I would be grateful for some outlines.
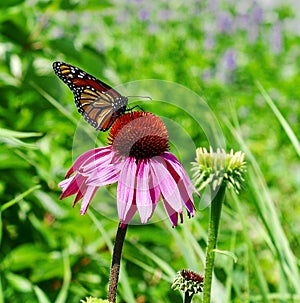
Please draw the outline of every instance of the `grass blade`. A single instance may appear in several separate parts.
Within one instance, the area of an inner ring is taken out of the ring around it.
[[[267,93],[263,87],[258,81],[257,85],[266,102],[267,102],[270,107],[280,123],[285,131],[296,151],[299,156],[300,156],[300,143],[297,137],[292,129],[275,104],[271,98]]]
[[[0,209],[1,211],[2,212],[9,208],[10,207],[17,203],[32,192],[42,187],[40,185],[36,185],[19,195],[15,198],[3,204]]]

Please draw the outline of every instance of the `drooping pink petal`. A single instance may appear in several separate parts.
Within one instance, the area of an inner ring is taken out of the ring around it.
[[[155,204],[152,203],[149,186],[149,178],[150,166],[148,161],[146,160],[140,160],[137,171],[136,178],[136,203],[137,207],[141,220],[143,224],[147,223],[149,219],[152,215],[155,207]]]
[[[163,157],[171,161],[180,165],[181,166],[180,162],[179,161],[175,155],[170,152],[165,152],[163,155]]]
[[[102,147],[93,149],[86,152],[79,156],[75,161],[72,166],[68,171],[66,174],[66,178],[70,176],[75,170],[79,170],[79,169],[85,161],[98,154],[99,153],[109,153],[111,148],[110,146],[106,147]]]
[[[152,203],[153,204],[156,206],[160,197],[161,193],[160,189],[158,184],[155,185],[154,183],[155,176],[152,175],[153,171],[154,170],[150,169],[149,184],[150,195]]]
[[[75,207],[75,206],[80,199],[85,196],[86,192],[88,188],[88,185],[87,187],[86,182],[82,183],[78,192],[76,196],[72,206]]]
[[[76,175],[69,178],[59,183],[59,187],[63,187],[62,193],[60,197],[60,200],[67,197],[72,195],[80,191],[80,189],[86,178],[79,174],[76,174]],[[64,182],[64,181],[68,181],[69,182]]]
[[[169,201],[165,200],[164,196],[162,196],[163,205],[165,209],[172,224],[172,227],[174,227],[178,225],[178,212],[176,212],[168,202]]]
[[[178,179],[177,184],[181,197],[182,201],[185,205],[186,206],[189,213],[193,216],[194,214],[194,208],[195,210],[193,199],[192,192],[194,192],[199,196],[200,196],[197,190],[195,189],[190,180],[189,177],[180,163],[174,155],[170,153],[165,153],[163,157],[165,157],[165,159],[168,159],[167,163],[168,169],[172,175],[173,176],[177,179]],[[179,180],[178,178],[179,175]]]
[[[115,173],[119,176],[123,167],[125,159],[126,158],[118,157],[114,156],[112,160],[112,164],[114,168],[115,169],[113,169]]]
[[[182,200],[182,201],[185,205],[187,209],[190,216],[194,216],[194,212],[195,208],[193,198],[192,196],[191,198],[191,194],[189,190],[184,183],[183,180],[180,180],[178,184],[178,186]]]
[[[129,157],[124,160],[123,166],[120,172],[117,189],[117,199],[118,203],[117,204],[119,219],[122,221],[124,221],[131,206],[133,202],[134,193],[135,189],[135,182],[136,170],[137,166],[134,158]]]
[[[98,167],[96,171],[95,171],[89,176],[87,180],[87,184],[91,186],[98,186],[98,187],[114,183],[118,181],[119,177],[119,176],[116,170],[115,172],[115,166],[112,164],[108,164],[110,165]]]
[[[133,202],[126,213],[123,219],[120,219],[121,224],[127,224],[129,223],[136,212],[137,211],[137,207],[135,201],[133,201]]]
[[[109,152],[106,150],[101,150],[103,151],[96,153],[98,154],[93,155],[88,159],[86,161],[82,166],[81,169],[81,173],[83,173],[85,175],[89,175],[95,171],[96,170],[103,167],[107,167],[108,165],[112,165],[113,154],[115,154],[111,151]]]
[[[183,168],[181,164],[179,163],[177,159],[173,154],[165,152],[162,156],[164,158],[166,166],[168,170],[172,176],[176,183],[182,178],[182,176],[181,172]],[[177,164],[177,161],[179,165],[175,165]]]
[[[75,206],[80,199],[84,196],[83,192],[79,191],[76,196],[74,202],[73,200],[73,205],[71,206],[75,207]],[[86,191],[85,189],[84,193]]]
[[[200,195],[194,186],[193,186],[191,181],[189,177],[181,164],[175,156],[175,155],[172,154],[168,152],[167,152],[162,156],[167,160],[168,160],[167,162],[180,177],[184,182],[185,186],[190,189],[190,192],[195,192],[199,197]]]
[[[194,212],[196,208],[195,208],[193,196],[192,194],[193,192],[200,197],[200,195],[198,192],[190,182],[188,176],[186,176],[188,179],[184,178],[179,182],[178,187],[180,191],[183,202],[185,205],[188,211],[191,216],[194,216]]]
[[[158,185],[162,194],[165,198],[172,206],[177,212],[181,212],[182,211],[182,207],[180,193],[179,191],[176,183],[167,169],[166,166],[164,159],[161,157],[155,157],[150,160],[152,170],[151,174],[153,177],[154,185]]]
[[[80,214],[83,215],[85,214],[90,203],[97,190],[97,188],[95,187],[89,186],[86,191],[84,195],[83,200],[81,205]]]
[[[59,183],[58,182],[58,187],[62,188],[63,192],[65,189],[65,187],[66,189],[74,178],[76,176],[71,176],[73,177],[70,177],[66,179],[65,179]]]

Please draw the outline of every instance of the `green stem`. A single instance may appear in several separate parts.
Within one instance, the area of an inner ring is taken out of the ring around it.
[[[206,254],[206,261],[204,281],[203,299],[203,303],[210,303],[211,299],[211,294],[212,276],[214,265],[215,250],[217,241],[219,224],[220,220],[222,205],[225,197],[225,193],[226,185],[222,184],[217,193],[212,190],[212,196],[214,196],[213,200],[211,204],[210,215],[209,229],[208,240],[208,244]]]
[[[188,292],[185,292],[184,301],[184,303],[191,303],[192,302],[192,298],[194,294],[189,295]]]
[[[125,239],[127,229],[127,225],[121,227],[121,224],[119,224],[116,236],[116,238],[113,251],[112,263],[111,267],[109,284],[108,299],[109,302],[114,303],[116,302],[117,289],[118,285],[120,266],[122,251],[123,244]]]

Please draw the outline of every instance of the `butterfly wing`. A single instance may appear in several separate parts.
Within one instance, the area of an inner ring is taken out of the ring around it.
[[[69,86],[74,95],[76,105],[80,114],[83,116],[86,121],[98,130],[105,131],[109,129],[118,117],[124,114],[128,103],[128,99],[120,94],[110,86],[75,66],[62,62],[53,62],[53,69],[56,74],[63,82]]]

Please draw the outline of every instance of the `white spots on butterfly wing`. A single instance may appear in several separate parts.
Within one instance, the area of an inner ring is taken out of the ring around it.
[[[124,96],[116,98],[115,97],[113,104],[112,102],[112,106],[114,110],[114,111],[121,112],[121,113],[125,112],[126,107],[128,103],[128,101],[127,97],[122,97]]]
[[[79,72],[77,76],[79,76],[77,77],[83,79],[84,78],[86,74],[83,72]]]

